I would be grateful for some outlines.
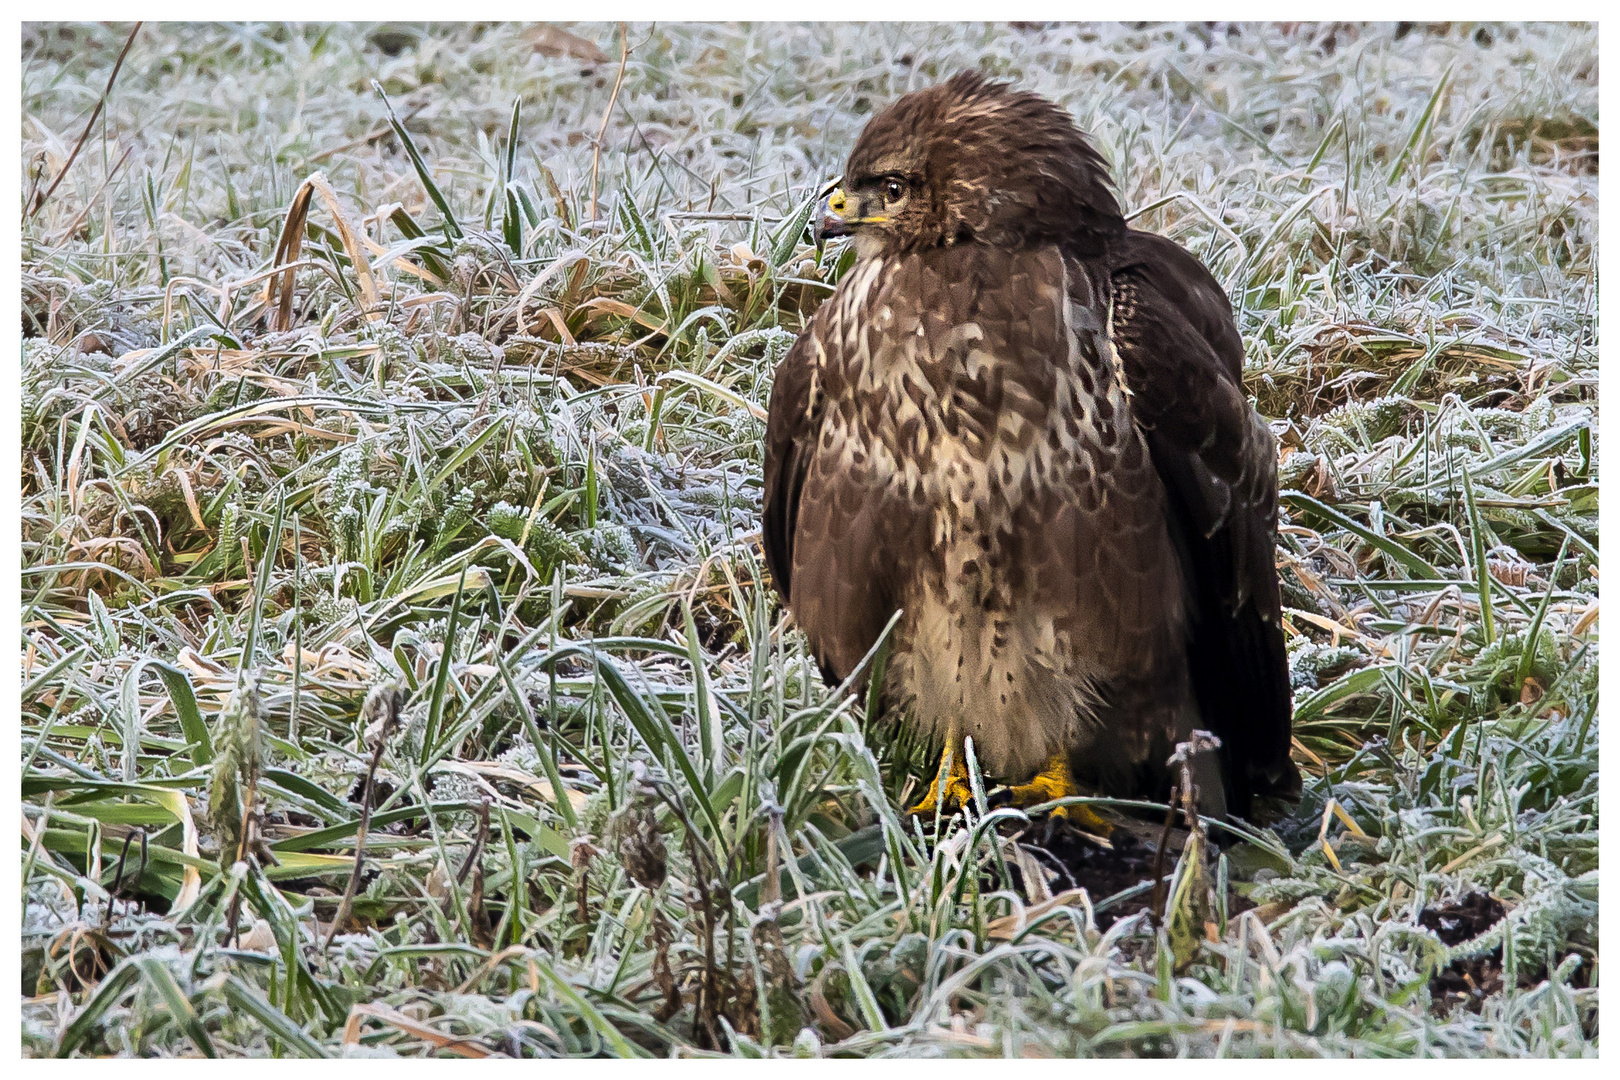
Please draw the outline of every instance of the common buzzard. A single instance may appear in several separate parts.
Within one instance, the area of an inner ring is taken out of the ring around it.
[[[1091,790],[1119,796],[1165,796],[1172,747],[1200,727],[1221,739],[1220,757],[1195,774],[1204,812],[1248,816],[1253,794],[1295,794],[1300,778],[1290,759],[1290,699],[1274,555],[1277,508],[1275,441],[1241,391],[1242,344],[1226,296],[1206,268],[1173,241],[1126,227],[1101,158],[1067,114],[1043,98],[967,73],[903,97],[867,125],[819,219],[824,235],[850,235],[859,258],[777,368],[768,414],[763,532],[768,569],[830,682],[846,678],[899,609],[884,703],[943,746],[955,764],[914,810],[963,804],[969,796],[961,739],[969,735],[986,774],[1007,783],[1020,806]]]

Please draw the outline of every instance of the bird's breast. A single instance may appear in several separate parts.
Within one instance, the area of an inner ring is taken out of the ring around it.
[[[1121,428],[1129,423],[1129,403],[1104,324],[1095,312],[1071,299],[1069,268],[1060,257],[1036,254],[1012,261],[1004,272],[963,281],[954,263],[932,268],[914,261],[861,260],[832,301],[828,336],[839,342],[836,365],[829,361],[817,374],[816,389],[830,399],[822,414],[822,451],[840,473],[863,487],[878,487],[931,518],[933,541],[940,546],[1004,520],[1021,505],[1046,499],[1055,487],[1084,503],[1103,499],[1100,478],[1124,441]]]

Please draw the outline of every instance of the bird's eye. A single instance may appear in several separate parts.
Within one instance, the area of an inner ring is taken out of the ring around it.
[[[884,192],[887,200],[891,202],[899,200],[905,193],[905,187],[902,182],[896,179],[889,179],[884,186]]]

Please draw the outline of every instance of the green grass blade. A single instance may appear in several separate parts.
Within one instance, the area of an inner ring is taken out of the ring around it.
[[[507,428],[507,419],[503,417],[494,420],[482,431],[464,446],[459,449],[435,475],[426,487],[427,491],[434,491],[464,466],[493,439]]]
[[[243,647],[240,668],[244,673],[250,671],[255,667],[257,660],[256,652],[263,612],[275,559],[280,551],[280,542],[286,509],[284,491],[278,491],[278,497],[266,544],[256,569],[251,604],[251,614]]]
[[[1386,185],[1394,185],[1403,175],[1414,152],[1428,130],[1440,100],[1449,80],[1453,67],[1448,65],[1436,85],[1401,151],[1392,165],[1386,180]]]
[[[515,256],[521,257],[523,250],[523,228],[524,224],[518,201],[515,185],[508,184],[503,196],[502,237],[508,248]]]
[[[1422,578],[1433,579],[1446,577],[1442,571],[1394,540],[1377,533],[1317,499],[1296,491],[1284,491],[1280,500],[1291,506],[1317,515],[1355,535],[1396,562]]]
[[[1462,473],[1466,512],[1468,519],[1476,593],[1480,609],[1481,625],[1485,643],[1496,642],[1495,622],[1492,600],[1492,580],[1488,563],[1485,528],[1476,502],[1469,470],[1464,466]]]
[[[712,790],[718,782],[723,766],[722,761],[724,742],[721,720],[712,700],[702,648],[689,602],[683,601],[684,626],[694,678],[693,688],[700,743],[700,752],[706,789]]]
[[[421,761],[424,767],[437,748],[437,737],[441,726],[446,693],[453,664],[454,651],[462,598],[465,590],[465,571],[463,571],[452,600],[441,653],[429,702],[427,720],[422,742]]]
[[[619,205],[619,212],[632,246],[647,262],[655,262],[657,258],[655,244],[644,217],[633,195],[628,191],[621,194]]]
[[[509,183],[515,179],[517,150],[521,121],[522,99],[520,94],[514,98],[507,132],[504,175],[504,179]]]
[[[572,832],[578,830],[578,820],[562,780],[556,753],[556,733],[548,730],[544,739],[525,693],[519,688],[505,657],[497,655],[496,660],[497,666],[510,696],[517,704],[523,718],[524,728],[541,763],[552,789],[555,807]]]
[[[774,270],[785,265],[804,238],[806,230],[819,202],[819,191],[813,188],[810,194],[784,222],[772,238],[771,264]]]
[[[578,1014],[602,1039],[617,1057],[624,1058],[638,1058],[647,1056],[644,1051],[630,1043],[607,1019],[546,961],[532,956],[531,961],[540,975],[551,984],[557,995],[574,1008]]]
[[[722,835],[720,816],[710,799],[709,791],[680,738],[656,702],[651,703],[633,688],[618,665],[606,654],[576,646],[562,648],[552,655],[555,660],[573,651],[595,659],[596,670],[609,694],[618,705],[651,753],[682,776],[715,838]]]
[[[389,118],[389,123],[407,154],[425,191],[441,212],[446,233],[453,239],[464,238],[464,233],[449,205],[448,201],[433,179],[414,141],[398,117],[386,93],[379,82],[372,80],[372,86],[382,99]]]
[[[164,661],[153,659],[150,665],[156,669],[169,695],[188,745],[190,757],[194,767],[205,767],[213,761],[213,751],[208,726],[202,716],[188,672]]]
[[[136,960],[136,966],[144,980],[156,990],[165,1003],[170,1018],[186,1032],[201,1053],[210,1058],[217,1058],[217,1053],[190,1000],[175,980],[167,966],[155,959],[142,958]]]
[[[408,241],[430,240],[429,244],[411,249],[423,262],[429,270],[442,281],[448,280],[450,275],[448,266],[443,260],[448,257],[448,252],[440,249],[437,241],[432,241],[403,207],[396,207],[391,213],[389,219]]]
[[[136,960],[131,958],[121,962],[101,982],[85,1005],[63,1030],[56,1051],[58,1057],[68,1057],[88,1038],[102,1018],[128,991],[141,975]]]
[[[331,1055],[283,1012],[234,974],[226,978],[222,989],[233,1007],[252,1016],[265,1026],[271,1035],[299,1056],[308,1059],[327,1058]]]
[[[1535,662],[1539,654],[1539,643],[1542,626],[1553,596],[1558,591],[1557,582],[1570,546],[1570,539],[1566,535],[1548,578],[1548,586],[1539,603],[1526,634],[1524,647],[1519,660],[1517,683],[1521,685],[1532,675]]]

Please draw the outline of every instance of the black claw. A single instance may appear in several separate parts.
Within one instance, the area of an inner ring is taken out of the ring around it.
[[[1048,814],[1042,833],[1043,838],[1042,842],[1043,846],[1049,846],[1061,831],[1066,831],[1068,820],[1060,815]]]

